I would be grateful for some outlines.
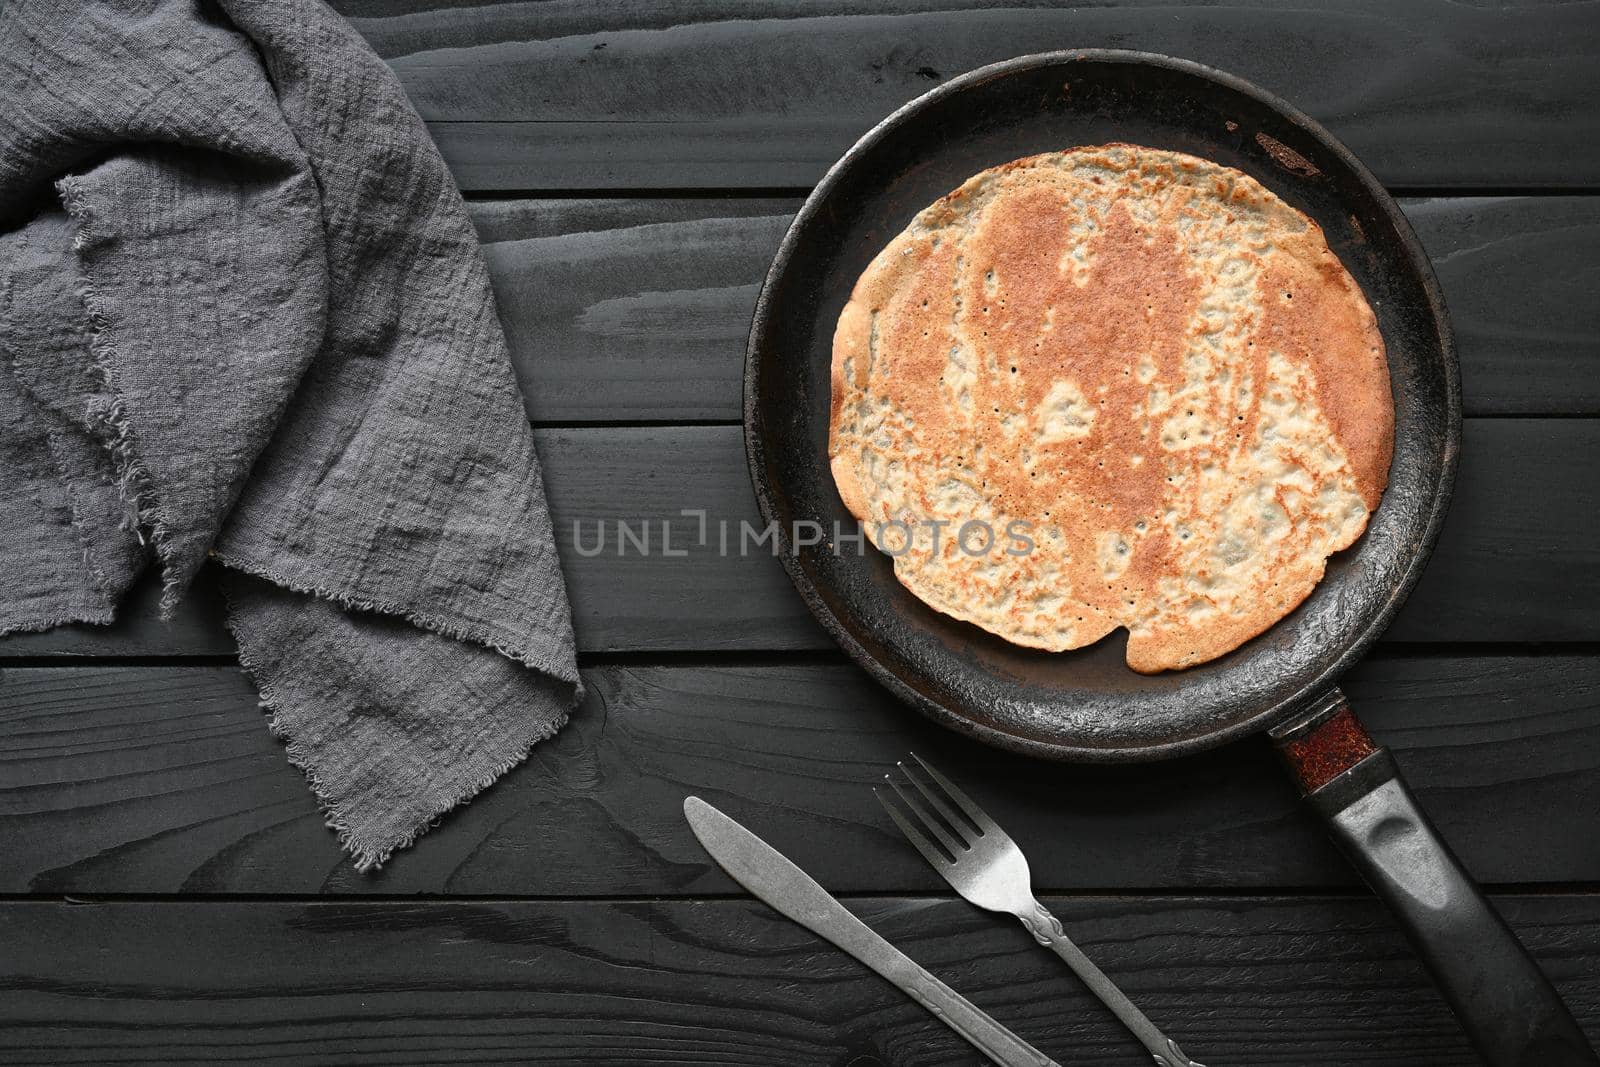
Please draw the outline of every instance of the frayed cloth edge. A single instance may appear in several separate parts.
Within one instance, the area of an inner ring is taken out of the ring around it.
[[[91,400],[86,413],[91,422],[104,428],[115,468],[117,493],[130,509],[132,530],[142,543],[148,528],[161,573],[162,585],[160,612],[163,619],[170,619],[184,591],[172,555],[165,510],[155,491],[152,478],[143,463],[115,375],[117,347],[113,334],[113,319],[104,306],[81,258],[75,280],[90,325],[89,346],[94,370],[104,384],[109,395]],[[74,251],[81,253],[93,239],[93,214],[79,178],[71,175],[60,178],[55,184],[63,205],[75,226]]]
[[[42,632],[64,625],[75,624],[108,625],[114,620],[114,610],[108,607],[97,612],[70,612],[59,617],[55,616],[38,619],[30,619],[13,622],[0,622],[0,638],[15,634]]]
[[[489,771],[450,794],[437,814],[417,824],[395,841],[372,841],[350,826],[348,812],[333,800],[297,742],[278,724],[278,703],[273,683],[245,651],[232,618],[232,599],[223,591],[229,603],[226,624],[239,647],[240,665],[253,681],[270,718],[272,733],[285,739],[287,759],[303,773],[327,822],[359,872],[376,871],[397,850],[407,848],[450,812],[472,800],[511,769],[525,761],[536,745],[563,729],[583,695],[582,681],[574,662],[560,661],[531,649],[514,649],[480,629],[442,620],[392,602],[368,600],[309,583],[289,580],[273,571],[211,551],[212,558],[231,568],[298,593],[326,599],[344,608],[384,613],[450,639],[477,644],[572,687],[567,711],[541,725]],[[161,616],[170,618],[185,589],[173,560],[165,509],[141,457],[116,376],[117,350],[113,322],[81,261],[75,281],[90,325],[89,345],[94,370],[104,384],[108,394],[91,401],[87,414],[93,423],[103,427],[117,476],[116,489],[130,510],[132,528],[142,542],[148,529],[162,576]],[[74,250],[80,252],[93,241],[93,213],[78,177],[66,175],[55,184],[64,206],[75,225]],[[70,622],[110,622],[109,612],[104,618],[62,618],[38,622],[38,630]],[[0,634],[33,630],[34,619],[0,630]]]
[[[347,610],[354,609],[394,616],[420,628],[454,640],[478,644],[522,665],[539,671],[575,688],[570,707],[576,708],[584,694],[581,677],[574,663],[558,663],[551,657],[532,649],[518,650],[489,636],[479,628],[464,626],[431,616],[395,602],[358,597],[323,586],[289,578],[269,568],[236,558],[224,552],[213,550],[209,557],[224,566],[297,593],[313,596],[329,601]]]
[[[357,844],[356,835],[330,818],[328,826],[338,834],[341,843],[351,855],[354,868],[363,873],[378,871],[394,852],[410,848],[419,837],[437,827],[446,816],[471,802],[512,769],[526,761],[536,746],[552,737],[567,725],[571,713],[565,712],[533,734],[518,749],[475,782],[469,783],[451,797],[436,815],[422,822],[391,844],[374,846]],[[320,788],[313,773],[305,771],[308,781],[320,797]],[[300,765],[291,754],[290,762]]]
[[[411,847],[419,837],[436,827],[445,816],[470,802],[510,770],[525,761],[536,746],[559,732],[569,721],[571,712],[563,712],[555,719],[536,730],[505,759],[478,779],[453,792],[436,814],[422,820],[395,840],[384,842],[369,840],[351,826],[347,810],[331,798],[319,775],[311,766],[297,739],[279,721],[278,698],[272,681],[247,653],[234,620],[235,604],[224,582],[222,592],[227,609],[224,613],[225,624],[238,645],[240,666],[253,682],[260,696],[260,705],[268,714],[270,731],[274,737],[284,740],[286,759],[304,775],[328,829],[333,830],[341,847],[351,857],[352,865],[361,873],[376,872],[397,851]]]

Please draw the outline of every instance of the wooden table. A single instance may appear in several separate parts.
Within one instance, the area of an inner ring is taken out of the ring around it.
[[[1447,530],[1419,590],[1349,688],[1447,836],[1600,1040],[1600,477],[1600,93],[1600,14],[1592,3],[1503,11],[1475,5],[1346,0],[1313,15],[1263,3],[1189,9],[1137,2],[1081,10],[973,9],[955,0],[742,4],[343,0],[338,5],[397,70],[471,200],[535,423],[574,604],[589,696],[568,730],[374,877],[353,873],[241,676],[212,591],[204,583],[171,626],[156,622],[149,588],[113,628],[68,628],[0,644],[0,1062],[384,1063],[459,1062],[913,1065],[975,1062],[967,1047],[900,994],[744,895],[708,864],[679,815],[691,791],[726,807],[806,867],[886,935],[1064,1064],[1141,1065],[1145,1055],[1021,927],[957,901],[888,826],[867,788],[888,762],[914,748],[961,778],[1024,845],[1051,904],[1092,957],[1192,1051],[1213,1064],[1471,1064],[1464,1039],[1394,926],[1298,806],[1264,741],[1249,740],[1204,757],[1130,769],[1044,765],[963,742],[897,705],[835,651],[769,556],[571,553],[572,524],[650,518],[692,541],[691,509],[754,521],[738,422],[742,349],[757,284],[793,209],[827,164],[879,116],[948,76],[1006,56],[1064,46],[1127,46],[1187,56],[1255,79],[1324,121],[1396,191],[1434,260],[1456,324],[1466,390],[1465,457]]]

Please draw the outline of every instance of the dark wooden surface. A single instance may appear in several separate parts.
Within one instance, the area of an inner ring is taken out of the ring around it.
[[[1353,875],[1306,817],[1263,739],[1151,768],[1060,766],[976,747],[908,713],[852,665],[775,658],[758,664],[610,665],[587,668],[588,700],[567,730],[375,876],[350,871],[303,784],[263,725],[253,689],[233,666],[11,668],[0,677],[0,836],[9,850],[0,893],[298,893],[659,896],[735,892],[734,884],[707,863],[679,813],[683,796],[693,792],[739,813],[832,888],[855,892],[935,892],[942,884],[885,820],[869,789],[888,765],[910,749],[961,775],[1026,849],[1040,889],[1105,891],[1353,888]],[[1379,655],[1349,675],[1347,689],[1377,738],[1392,747],[1429,811],[1472,870],[1487,883],[1600,883],[1600,843],[1591,814],[1600,808],[1600,658],[1582,655]]]
[[[870,4],[825,0],[746,4],[717,0],[641,4],[568,0],[545,3],[420,0],[340,0],[337,4],[393,65],[466,189],[761,187],[808,185],[878,118],[950,75],[1020,54],[1070,47],[1134,48],[1182,56],[1237,73],[1279,93],[1334,130],[1387,184],[1417,188],[1591,188],[1600,183],[1600,111],[1593,107],[1593,70],[1600,53],[1600,35],[1590,5],[1470,5],[1431,0],[1397,3],[1349,0],[1297,8],[1267,0],[1188,7],[1155,0],[1066,9],[1040,0],[985,5],[946,0],[899,0]]]
[[[543,428],[537,436],[581,647],[591,652],[822,650],[834,647],[800,602],[769,545],[738,552],[740,522],[761,527],[746,471],[741,431],[737,426]],[[1592,639],[1600,630],[1600,489],[1593,458],[1600,449],[1600,419],[1473,418],[1466,421],[1461,471],[1449,519],[1423,580],[1385,636],[1387,642],[1564,642]],[[122,620],[110,627],[69,627],[0,639],[0,657],[228,655],[231,640],[221,626],[218,599],[204,584],[170,625],[155,620],[155,589],[141,589]],[[648,556],[617,534],[618,522],[652,538]],[[709,545],[697,543],[699,520],[683,510],[705,510],[709,518]],[[727,521],[732,551],[723,556],[717,543],[717,521]],[[662,546],[685,555],[667,557]]]
[[[345,1062],[368,1064],[497,1063],[571,1064],[972,1065],[980,1060],[961,1040],[871,973],[753,900],[691,900],[347,902],[24,902],[0,910],[0,1038],[14,1062],[267,1064]],[[1047,898],[1082,946],[1122,981],[1126,991],[1216,1064],[1376,1064],[1467,1067],[1475,1058],[1380,905],[1360,896]],[[1066,1066],[1137,1067],[1148,1057],[1023,929],[947,899],[892,896],[850,900],[865,920]],[[1593,896],[1515,896],[1497,902],[1583,1018],[1600,1015],[1600,937]]]
[[[983,62],[1052,47],[1098,45],[1170,51],[1254,78],[1328,124],[1395,190],[1434,261],[1457,329],[1468,414],[1458,498],[1422,586],[1347,688],[1378,739],[1392,747],[1427,808],[1600,1040],[1600,195],[1600,14],[1595,3],[1503,6],[1346,0],[1312,10],[1267,3],[966,4],[949,0],[627,3],[616,0],[335,0],[398,72],[469,195],[538,437],[579,629],[588,698],[568,729],[375,876],[351,872],[241,676],[207,580],[170,624],[158,622],[145,586],[117,624],[0,639],[0,1063],[659,1063],[875,1067],[976,1062],[959,1040],[869,973],[745,897],[705,860],[678,813],[687,792],[718,802],[781,847],[891,938],[1064,1064],[1145,1062],[1078,984],[1016,925],[958,902],[890,829],[867,788],[887,762],[914,748],[958,776],[1020,840],[1071,934],[1193,1053],[1214,1064],[1470,1064],[1470,1051],[1400,935],[1304,813],[1260,738],[1157,767],[1075,767],[1031,762],[967,743],[903,709],[832,649],[769,556],[723,558],[694,542],[693,507],[733,523],[755,519],[737,423],[743,344],[757,285],[805,189],[860,131],[925,88]],[[617,555],[581,556],[571,540],[617,521],[668,523],[685,557]]]

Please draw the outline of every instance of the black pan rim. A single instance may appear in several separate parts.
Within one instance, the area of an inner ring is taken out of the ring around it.
[[[757,297],[746,354],[743,385],[743,423],[747,463],[762,521],[776,528],[777,552],[788,575],[813,616],[852,659],[900,699],[941,725],[995,747],[1026,755],[1066,762],[1115,763],[1154,761],[1206,750],[1262,729],[1297,712],[1330,688],[1377,640],[1419,580],[1448,510],[1459,460],[1461,412],[1459,365],[1445,303],[1429,258],[1394,199],[1364,164],[1322,125],[1276,95],[1244,79],[1191,60],[1136,50],[1085,48],[1035,53],[990,64],[957,76],[901,106],[870,129],[828,169],[798,211],[780,243]],[[915,690],[862,646],[829,607],[801,566],[790,537],[777,520],[775,494],[765,472],[763,417],[757,387],[763,358],[759,343],[773,291],[786,273],[797,241],[841,179],[841,175],[881,139],[920,112],[967,89],[1010,74],[1074,62],[1132,63],[1166,68],[1205,79],[1260,102],[1316,140],[1356,176],[1400,236],[1404,251],[1429,303],[1429,313],[1437,324],[1446,373],[1444,404],[1447,438],[1423,534],[1389,594],[1343,651],[1297,693],[1244,718],[1195,737],[1128,747],[1090,747],[1028,738],[979,723]]]

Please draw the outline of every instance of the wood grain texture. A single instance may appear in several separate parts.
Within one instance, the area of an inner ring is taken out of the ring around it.
[[[544,429],[537,437],[581,649],[592,652],[832,649],[832,643],[806,610],[768,546],[740,543],[740,522],[760,526],[748,480],[739,426]],[[1600,421],[1581,419],[1471,419],[1467,424],[1456,494],[1441,540],[1421,583],[1387,635],[1390,640],[1528,642],[1593,640],[1600,631],[1600,483],[1592,460],[1600,449]],[[227,655],[233,646],[219,624],[217,598],[203,587],[172,624],[153,623],[154,597],[143,589],[116,627],[75,626],[0,639],[0,658],[45,655]],[[686,508],[708,512],[708,544],[697,544],[699,520],[680,514]],[[728,522],[729,554],[719,552],[718,522]],[[618,523],[626,523],[635,540],[620,537]],[[648,523],[648,554],[640,547]]]
[[[854,2],[791,0],[754,7],[718,0],[665,4],[440,0],[394,3],[336,0],[335,5],[391,64],[437,139],[461,186],[470,189],[655,188],[810,185],[865,129],[909,99],[956,74],[1001,59],[1060,47],[1138,48],[1193,59],[1252,79],[1325,123],[1390,185],[1451,187],[1600,185],[1600,115],[1593,107],[1592,69],[1600,57],[1600,24],[1589,5],[1511,7],[1345,0],[1302,10],[1259,0],[1196,6],[1149,0],[1067,9],[1034,0]]]
[[[696,793],[728,808],[838,891],[939,891],[941,883],[883,816],[869,789],[893,762],[913,750],[957,776],[1025,848],[1040,888],[1108,891],[1351,886],[1356,878],[1306,813],[1265,741],[1253,738],[1213,753],[1163,764],[1126,767],[1066,766],[1014,757],[949,734],[902,706],[851,665],[793,664],[756,666],[606,666],[585,671],[588,699],[561,735],[375,875],[353,873],[266,723],[247,679],[230,667],[11,669],[0,678],[0,893],[438,893],[502,896],[683,895],[737,891],[730,881],[705,863],[679,812],[683,796]],[[1600,882],[1600,656],[1378,658],[1362,664],[1346,681],[1351,698],[1378,740],[1392,747],[1425,806],[1473,874],[1490,883]]]
[[[1402,206],[1429,254],[1444,293],[1461,361],[1465,407],[1471,414],[1600,414],[1600,300],[1592,298],[1600,289],[1600,198],[1555,196],[1530,198],[1458,198],[1403,201]]]
[[[1156,767],[1085,768],[1026,761],[967,742],[916,717],[834,653],[772,558],[718,554],[694,543],[691,507],[734,524],[755,518],[737,426],[657,425],[737,420],[742,351],[755,292],[797,197],[705,197],[705,189],[803,190],[864,130],[903,101],[978,63],[1057,46],[1110,45],[1183,54],[1253,78],[1323,120],[1393,187],[1600,191],[1600,111],[1593,106],[1600,28],[1594,5],[1504,6],[1340,0],[1311,12],[1254,0],[1199,6],[1132,0],[1071,10],[1033,0],[784,0],[755,8],[720,0],[333,0],[395,67],[464,188],[488,193],[695,190],[680,198],[478,200],[472,206],[541,445],[590,691],[569,728],[375,876],[353,873],[235,665],[215,590],[204,580],[171,623],[157,623],[148,582],[116,625],[0,639],[0,893],[42,895],[0,901],[0,1063],[620,1063],[911,1067],[975,1062],[968,1047],[876,977],[740,893],[704,856],[681,820],[681,797],[698,792],[747,822],[839,892],[876,928],[1064,1064],[1142,1065],[1147,1059],[1072,978],[1015,924],[956,902],[881,815],[867,788],[887,763],[912,748],[956,774],[1022,841],[1067,928],[1149,1013],[1210,1064],[1465,1065],[1477,1062],[1404,940],[1301,808],[1261,739]],[[1457,498],[1430,571],[1380,651],[1345,679],[1353,700],[1474,875],[1505,888],[1568,888],[1496,900],[1596,1040],[1600,1038],[1600,894],[1600,702],[1597,420],[1500,417],[1600,415],[1599,196],[1412,199],[1404,205],[1439,271],[1459,337],[1470,419]],[[1557,654],[1473,654],[1451,642],[1586,642]],[[651,552],[617,551],[616,521],[650,522]],[[601,555],[576,552],[573,523],[589,539],[601,520],[612,528]]]
[[[10,903],[0,907],[0,1058],[9,1064],[62,1063],[459,1063],[813,1065],[922,1067],[977,1063],[976,1053],[913,1002],[847,957],[752,900],[690,902],[168,903]],[[1048,898],[1070,933],[1149,1015],[1211,1064],[1465,1067],[1478,1062],[1404,941],[1375,902],[1359,898],[1136,898]],[[1017,924],[950,899],[892,897],[848,902],[865,921],[1061,1064],[1136,1067],[1149,1059],[1052,955],[1039,949]],[[1549,898],[1503,897],[1496,901],[1592,1035],[1600,1033],[1600,899],[1576,895]]]
[[[640,200],[513,200],[474,202],[469,207],[482,239],[530,415],[536,422],[737,421],[741,416],[743,360],[756,294],[798,200],[700,198]],[[1467,414],[1600,415],[1600,253],[1600,198],[1556,196],[1406,200],[1402,205],[1433,258],[1456,329]]]
[[[1436,641],[1593,641],[1600,633],[1600,483],[1593,457],[1600,453],[1600,422],[1590,420],[1466,419],[1453,500],[1435,551],[1419,584],[1385,636],[1390,640]]]
[[[468,205],[482,238],[501,315],[529,412],[534,421],[572,422],[738,420],[744,355],[757,292],[797,203],[793,200],[682,199],[637,201],[500,201]]]

